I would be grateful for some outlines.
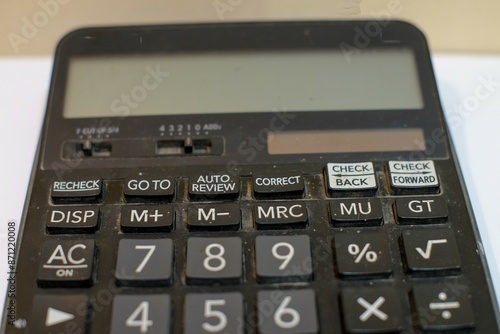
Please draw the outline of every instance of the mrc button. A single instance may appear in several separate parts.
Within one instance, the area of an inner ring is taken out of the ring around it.
[[[375,190],[377,186],[373,164],[370,162],[361,162],[357,163],[327,163],[327,170],[328,186],[331,191],[356,191]]]
[[[225,173],[217,174],[210,174],[201,174],[190,178],[189,185],[189,192],[192,197],[198,199],[211,199],[219,197],[233,197],[238,195],[240,191],[240,186],[239,179],[230,175]]]
[[[100,195],[102,190],[102,179],[96,178],[89,179],[70,180],[62,181],[54,181],[52,187],[52,198],[64,198],[87,197],[96,197]]]
[[[433,161],[429,160],[422,161],[388,161],[391,187],[396,191],[419,189],[429,189],[436,190],[439,186],[439,182]]]
[[[304,189],[304,183],[303,176],[298,173],[286,173],[288,174],[264,175],[255,175],[253,179],[253,186],[256,196],[273,196],[278,194],[287,195],[299,195],[303,193]]]

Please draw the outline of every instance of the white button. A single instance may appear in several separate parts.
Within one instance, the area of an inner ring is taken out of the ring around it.
[[[355,191],[376,189],[377,186],[373,164],[370,162],[362,162],[358,163],[328,163],[327,167],[328,185],[331,190]]]
[[[433,160],[425,160],[423,161],[389,161],[389,168],[391,185],[396,188],[426,188],[439,186],[439,183]]]

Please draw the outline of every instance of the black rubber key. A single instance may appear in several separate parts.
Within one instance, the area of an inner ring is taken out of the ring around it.
[[[421,275],[425,276],[439,274],[457,274],[460,270],[461,262],[457,245],[455,239],[453,230],[448,229],[433,229],[429,230],[419,230],[405,231],[403,234],[403,241],[407,270],[415,275]]]
[[[413,289],[414,306],[418,313],[418,326],[425,331],[447,331],[470,328],[474,327],[474,318],[473,313],[469,299],[469,290],[467,286],[455,280],[450,280],[445,283],[427,284],[422,284],[416,285]]]
[[[86,333],[89,327],[89,309],[88,298],[84,295],[42,295],[35,297],[33,305],[33,319],[29,322],[28,331],[29,334],[42,334],[65,333]]]
[[[422,223],[440,223],[445,222],[448,216],[448,210],[446,202],[441,197],[418,197],[414,198],[400,198],[396,199],[396,211],[399,224]]]
[[[319,330],[315,296],[314,290],[308,289],[301,289],[299,290],[288,290],[260,291],[257,297],[259,321],[259,334],[291,334],[318,333]]]
[[[345,327],[348,333],[377,333],[398,332],[402,329],[403,323],[403,315],[401,309],[400,294],[394,288],[376,288],[366,287],[362,288],[358,287],[356,288],[346,288],[341,292],[343,313]]]
[[[307,281],[311,279],[313,271],[312,267],[311,250],[309,236],[302,235],[296,236],[258,236],[256,239],[256,271],[259,281],[264,282],[291,281]]]
[[[171,304],[169,295],[163,294],[157,294],[155,295],[118,295],[114,298],[113,305],[113,310],[111,322],[111,334],[139,334],[143,333],[152,334],[169,334],[171,331]]]
[[[116,267],[115,276],[120,284],[128,286],[136,285],[161,286],[168,285],[172,280],[173,252],[174,254],[172,239],[122,239],[119,244],[118,251],[118,258]]]
[[[87,286],[92,283],[95,252],[95,244],[93,240],[50,240],[43,243],[38,274],[38,281],[41,286]]]
[[[173,205],[163,205],[147,206],[135,205],[133,206],[123,206],[121,212],[121,227],[124,232],[141,232],[164,231],[169,231],[173,228],[174,212]]]
[[[349,278],[381,276],[386,277],[392,273],[392,260],[385,232],[378,232],[359,230],[360,233],[337,232],[334,240],[337,268],[338,272],[341,277]]]
[[[241,279],[243,270],[242,267],[242,240],[238,237],[203,238],[193,237],[188,239],[187,244],[187,253],[186,276],[189,284],[239,283]]]
[[[383,221],[382,205],[379,199],[370,198],[372,199],[344,199],[332,200],[330,203],[330,211],[333,224],[340,227],[343,226],[358,226],[381,225]]]
[[[243,334],[244,317],[243,298],[242,293],[236,292],[229,293],[191,293],[186,295],[186,300],[184,308],[184,314],[185,334],[199,334],[226,333]]]

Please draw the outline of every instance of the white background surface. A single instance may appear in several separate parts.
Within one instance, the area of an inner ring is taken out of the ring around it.
[[[478,223],[498,298],[500,299],[500,242],[496,240],[500,235],[499,195],[500,183],[500,56],[456,55],[439,54],[433,57],[434,65],[442,103],[450,123],[450,127]],[[25,198],[46,102],[51,72],[52,58],[0,58],[0,188],[0,304],[3,303],[3,294],[6,288],[7,232],[7,222],[12,219],[19,223]],[[496,84],[486,87],[481,83],[489,79]]]

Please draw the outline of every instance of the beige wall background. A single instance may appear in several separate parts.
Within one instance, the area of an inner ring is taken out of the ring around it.
[[[266,0],[69,0],[0,0],[0,56],[47,55],[53,54],[57,41],[69,31],[85,26],[156,24],[191,22],[208,22],[260,20],[375,19],[379,17],[407,20],[417,25],[427,35],[432,52],[463,52],[500,53],[500,0]]]

